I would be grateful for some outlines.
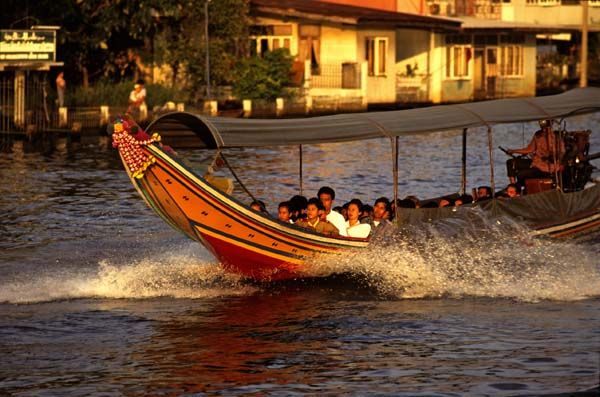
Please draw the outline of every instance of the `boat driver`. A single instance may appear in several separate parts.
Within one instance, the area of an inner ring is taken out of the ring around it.
[[[563,167],[561,161],[565,152],[564,141],[552,130],[552,120],[540,120],[540,130],[536,131],[532,139],[527,147],[519,149],[508,149],[506,152],[511,155],[516,154],[529,155],[532,160],[529,168],[512,167],[508,165],[508,172],[511,183],[515,183],[515,177],[518,177],[521,181],[527,178],[535,178],[546,177],[550,174],[558,171],[562,171]],[[515,159],[510,159],[507,163],[511,162]]]

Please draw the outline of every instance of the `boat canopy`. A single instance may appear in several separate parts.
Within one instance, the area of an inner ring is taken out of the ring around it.
[[[581,114],[596,112],[600,110],[600,88],[577,88],[561,94],[540,97],[501,99],[487,101],[435,106],[404,110],[342,114],[316,117],[281,119],[249,119],[201,116],[185,112],[174,112],[161,116],[150,124],[146,131],[151,134],[157,132],[168,140],[169,137],[201,139],[193,146],[211,148],[281,146],[352,141],[376,138],[430,133],[451,130],[458,130],[507,123],[526,122],[547,119],[556,119]]]

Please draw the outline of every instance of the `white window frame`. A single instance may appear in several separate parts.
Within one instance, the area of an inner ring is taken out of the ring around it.
[[[367,37],[365,43],[365,47],[368,47],[368,42],[372,40],[373,46],[373,71],[368,70],[368,76],[381,76],[385,77],[387,74],[387,66],[389,43],[389,38],[385,37]],[[383,65],[380,64],[380,43],[384,43]],[[369,52],[366,57],[366,60],[369,64]],[[383,68],[382,70],[381,65]]]
[[[275,40],[279,40],[280,44],[278,48],[288,48],[284,46],[285,39],[288,39],[290,44],[289,49],[291,53],[292,36],[278,36],[262,35],[260,36],[250,36],[250,40],[256,40],[256,54],[262,57],[261,46],[261,42],[264,38],[268,41],[268,45],[269,51],[273,51],[274,45]]]
[[[499,55],[498,57],[500,65],[500,75],[503,77],[524,77],[524,46],[520,45],[503,45],[499,47]],[[509,53],[512,49],[512,58],[509,58]]]
[[[464,45],[458,44],[446,46],[446,74],[445,72],[446,79],[453,80],[468,80],[472,78],[473,45],[469,44]],[[456,74],[457,68],[455,56],[456,50],[460,52],[459,56],[461,62],[464,62],[461,68],[463,70]],[[471,58],[466,61],[467,51],[471,51]]]

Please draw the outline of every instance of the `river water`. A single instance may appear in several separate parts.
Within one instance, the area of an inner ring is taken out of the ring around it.
[[[599,386],[600,366],[600,236],[568,241],[530,240],[516,225],[509,234],[490,225],[489,232],[446,235],[444,229],[432,230],[416,251],[406,243],[372,250],[327,263],[313,264],[315,274],[346,273],[322,279],[256,286],[222,270],[207,250],[173,231],[148,209],[130,184],[107,137],[85,136],[80,143],[62,139],[37,147],[19,142],[11,143],[0,156],[0,395],[37,396],[315,395],[320,394],[435,396],[476,395],[538,395],[589,390]],[[376,197],[391,194],[391,153],[386,139],[356,143],[305,146],[304,189],[313,194],[324,183],[336,188],[338,205],[356,196],[371,204]],[[409,136],[400,140],[400,196],[413,194],[425,199],[457,191],[460,184],[461,134],[457,131],[428,136]],[[228,151],[229,159],[249,188],[274,212],[277,203],[298,192],[297,148]],[[487,136],[482,129],[469,133],[469,188],[489,183]],[[517,147],[526,145],[535,126],[516,124],[495,128],[494,146]],[[582,116],[568,122],[571,129],[591,128],[594,132],[591,152],[600,151],[600,116]],[[496,185],[505,184],[504,155],[494,150]],[[193,165],[204,153],[182,152]]]

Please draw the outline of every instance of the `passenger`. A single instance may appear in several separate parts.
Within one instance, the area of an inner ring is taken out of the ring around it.
[[[297,220],[296,225],[310,229],[322,234],[331,236],[335,236],[339,235],[339,230],[334,225],[327,221],[322,221],[320,218],[325,211],[323,204],[318,198],[312,198],[308,200],[307,211],[307,219]]]
[[[488,200],[492,198],[492,191],[491,187],[487,186],[479,186],[477,190],[477,199],[476,201]]]
[[[326,219],[328,221],[334,225],[342,236],[346,236],[345,224],[345,220],[343,216],[335,211],[331,211],[332,205],[335,198],[335,193],[333,189],[327,186],[319,188],[318,194],[318,198],[323,205],[325,213]]]
[[[449,198],[441,198],[438,202],[438,207],[441,208],[451,206],[453,205],[453,201]]]
[[[351,237],[365,238],[368,237],[371,231],[371,226],[367,223],[360,223],[359,217],[362,211],[363,203],[358,199],[354,199],[349,202],[348,211],[348,220],[345,225],[346,227],[347,235]]]
[[[415,196],[414,195],[410,195],[410,196],[405,197],[405,200],[409,200],[413,202],[415,205],[416,206],[411,208],[420,208],[421,204],[419,199]]]
[[[367,204],[363,204],[361,209],[361,213],[360,214],[359,219],[361,223],[370,223],[373,217],[373,207]]]
[[[347,218],[347,212],[349,204],[350,203],[346,203],[342,206],[342,210],[341,213],[345,220],[346,222]]]
[[[371,223],[371,227],[374,228],[378,227],[380,223],[385,221],[389,222],[390,215],[391,209],[390,201],[385,197],[379,197],[375,202],[373,208],[373,215]]]
[[[250,207],[254,210],[258,212],[267,213],[266,207],[263,201],[259,200],[254,200],[250,205]]]
[[[397,201],[398,208],[417,208],[415,202],[409,199],[405,199],[407,198],[400,200]]]
[[[283,222],[290,223],[294,223],[291,219],[290,202],[284,201],[286,202],[281,202],[278,206],[278,219]]]
[[[521,180],[528,178],[546,177],[550,174],[563,169],[561,162],[565,153],[565,148],[564,141],[552,130],[552,120],[542,120],[539,122],[540,128],[535,134],[527,147],[519,149],[509,149],[505,152],[509,154],[518,154],[529,155],[532,159],[530,168],[517,170],[517,173],[510,172],[511,167],[509,166],[509,172],[516,175],[509,175],[511,183],[515,183],[515,176]]]
[[[306,197],[298,195],[294,195],[289,201],[291,206],[290,209],[291,215],[291,219],[294,223],[299,219],[306,219],[306,209],[308,201]]]
[[[337,212],[341,214],[342,214],[343,208],[344,207],[338,206],[335,207],[331,210]]]
[[[463,195],[462,195],[454,201],[454,206],[457,207],[465,204],[469,204],[473,202],[473,198],[471,195],[465,194]]]
[[[494,197],[498,199],[504,199],[509,198],[508,193],[507,195],[506,191],[499,191],[495,193]]]
[[[439,208],[439,204],[434,200],[430,201],[428,201],[423,204],[422,204],[420,208]]]
[[[512,183],[508,185],[506,189],[506,193],[509,198],[512,198],[517,197],[521,195],[521,190],[520,185],[514,184],[513,185]]]

